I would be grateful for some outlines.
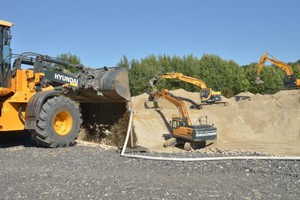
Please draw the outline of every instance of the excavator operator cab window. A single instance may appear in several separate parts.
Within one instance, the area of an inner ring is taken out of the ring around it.
[[[187,127],[188,125],[187,121],[180,121],[180,127]]]
[[[284,86],[289,87],[296,86],[296,83],[297,79],[295,75],[286,75],[283,80],[284,84]]]
[[[210,95],[210,89],[204,89],[202,90],[201,91],[201,97],[204,98],[208,98]]]
[[[177,120],[172,120],[171,124],[172,122],[172,128],[174,129],[178,128],[179,124]]]

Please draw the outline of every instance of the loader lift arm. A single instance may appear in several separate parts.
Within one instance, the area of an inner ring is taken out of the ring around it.
[[[256,78],[255,82],[258,84],[263,83],[263,82],[260,78],[260,74],[263,67],[266,61],[268,61],[285,71],[284,84],[285,87],[287,88],[291,88],[300,87],[300,79],[297,79],[293,72],[292,68],[287,64],[275,57],[266,52],[261,57],[258,63],[258,67],[256,73]]]

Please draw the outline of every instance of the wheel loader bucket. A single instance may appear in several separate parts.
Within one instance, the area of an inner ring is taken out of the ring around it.
[[[128,75],[126,68],[120,67],[115,67],[113,68],[107,68],[95,69],[89,68],[83,70],[83,73],[79,74],[79,86],[74,90],[69,92],[68,94],[72,99],[76,101],[85,103],[92,102],[98,103],[111,102],[129,102],[131,99],[129,84]]]
[[[129,84],[127,68],[119,67],[115,67],[113,68],[105,68],[97,69],[87,68],[77,75],[79,82],[78,87],[72,90],[69,90],[66,95],[80,103],[80,108],[82,116],[82,130],[79,138],[89,141],[100,142],[110,145],[114,145],[119,146],[123,145],[125,139],[127,127],[129,122],[129,115],[128,108],[130,105],[131,98]]]

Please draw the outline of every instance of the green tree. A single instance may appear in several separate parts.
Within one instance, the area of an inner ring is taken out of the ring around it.
[[[130,64],[126,56],[124,54],[123,57],[117,65],[121,67],[125,67],[128,71],[130,67]]]
[[[207,86],[215,91],[221,91],[224,96],[230,97],[241,92],[249,91],[253,93],[259,93],[266,94],[275,93],[283,87],[283,78],[285,74],[282,69],[274,66],[265,66],[261,72],[261,79],[265,80],[264,84],[257,85],[255,82],[255,74],[257,67],[257,63],[253,63],[241,67],[237,63],[232,60],[225,60],[216,55],[204,54],[201,58],[191,55],[181,57],[179,56],[173,56],[171,57],[165,54],[157,56],[151,54],[144,58],[137,60],[128,61],[127,57],[124,55],[119,64],[119,65],[127,68],[129,72],[129,81],[132,95],[138,95],[152,89],[148,81],[161,73],[170,72],[177,72],[182,73],[188,76],[194,77],[205,82]],[[158,89],[165,88],[170,90],[182,88],[189,91],[194,92],[199,91],[198,86],[174,79],[161,79],[157,85]],[[300,60],[290,64],[292,67],[295,74],[299,77],[300,73]]]
[[[81,63],[80,59],[77,55],[73,54],[72,55],[69,51],[68,53],[63,53],[58,55],[57,58],[57,59],[68,62],[68,63],[76,65],[81,65]],[[73,73],[79,71],[79,68],[72,66],[63,66],[65,69]]]

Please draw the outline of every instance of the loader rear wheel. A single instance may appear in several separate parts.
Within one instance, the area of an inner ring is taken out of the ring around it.
[[[81,121],[81,115],[78,107],[75,102],[68,98],[60,96],[61,97],[54,97],[47,100],[43,105],[40,113],[35,132],[34,137],[38,145],[45,147],[60,147],[71,146],[75,144],[75,140],[77,136],[80,129]]]

